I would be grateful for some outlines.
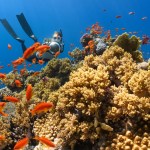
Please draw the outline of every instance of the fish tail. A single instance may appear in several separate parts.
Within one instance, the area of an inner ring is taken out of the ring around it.
[[[34,116],[35,112],[32,110],[30,110],[31,115]]]
[[[7,117],[9,115],[1,111],[0,114],[3,116]]]

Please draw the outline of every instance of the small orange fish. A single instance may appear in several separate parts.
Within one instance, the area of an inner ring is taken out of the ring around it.
[[[43,112],[47,112],[49,109],[53,107],[53,103],[47,102],[42,102],[38,104],[30,111],[32,115],[39,114]]]
[[[33,45],[26,49],[23,55],[23,58],[26,59],[27,59],[31,56],[37,51],[36,48],[40,46],[40,43],[38,42],[34,43]]]
[[[106,42],[110,40],[111,38],[111,34],[109,29],[107,32]]]
[[[4,80],[6,78],[6,74],[0,73],[0,79]]]
[[[22,87],[22,84],[20,80],[15,80],[15,83],[16,87]]]
[[[41,73],[39,72],[35,72],[31,75],[34,76],[36,76]]]
[[[23,56],[24,59],[27,59],[35,53],[35,47],[32,46],[28,48],[24,51]]]
[[[12,66],[17,67],[19,65],[21,65],[25,60],[25,59],[21,57],[22,58],[19,58],[11,63],[14,65]]]
[[[15,97],[11,96],[5,96],[4,95],[3,100],[5,100],[15,103],[15,102],[19,102],[19,99]]]
[[[24,68],[20,70],[20,75],[24,75],[25,73],[26,72],[27,72],[26,68]]]
[[[55,147],[55,144],[51,141],[48,139],[44,137],[37,137],[37,135],[34,139],[39,141],[44,144],[50,147]]]
[[[0,141],[5,140],[6,139],[4,135],[0,135]]]
[[[60,51],[56,52],[54,56],[55,58],[58,57],[59,53],[60,55]]]
[[[36,48],[41,45],[39,42],[35,42],[32,46],[35,48]]]
[[[6,105],[6,103],[4,102],[0,102],[0,114],[3,116],[7,117],[9,115],[5,113],[4,114],[3,110]]]
[[[4,66],[0,66],[0,69],[4,68]]]
[[[28,144],[29,140],[27,137],[25,138],[24,138],[18,141],[15,145],[13,150],[18,150],[22,149]]]
[[[31,98],[33,93],[32,86],[33,85],[29,84],[27,85],[26,94],[26,98],[28,102]]]
[[[38,60],[38,62],[40,65],[44,64],[45,61],[42,60]]]
[[[47,51],[50,49],[50,46],[46,45],[41,45],[37,47],[36,50],[37,51],[38,51],[40,56],[41,56]]]
[[[37,63],[36,62],[36,58],[33,58],[32,61],[33,64]]]
[[[123,17],[119,15],[115,17],[118,18],[116,19]]]
[[[121,28],[121,30],[126,30],[126,28]]]
[[[8,46],[7,46],[10,51],[12,48],[12,47],[9,43]]]

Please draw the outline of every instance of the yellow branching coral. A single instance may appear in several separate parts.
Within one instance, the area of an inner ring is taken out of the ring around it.
[[[118,89],[117,91],[116,89],[115,87],[112,87],[113,91],[115,90],[113,99],[111,101],[111,107],[109,107],[106,118],[116,121],[114,120],[120,119],[120,117],[125,116],[134,117],[138,115],[139,118],[143,118],[143,120],[149,120],[150,118],[149,110],[150,106],[150,98],[140,98],[137,96],[136,95],[127,93],[127,92],[128,91],[123,88],[122,90]],[[119,91],[120,90],[120,92],[118,93],[116,92]]]
[[[114,149],[130,150],[132,149],[133,150],[148,150],[150,147],[150,137],[148,133],[146,133],[146,132],[141,135],[140,133],[140,135],[136,134],[138,135],[133,135],[131,131],[126,131],[125,135],[117,134],[117,136],[114,140],[113,138],[113,143],[111,144],[111,148]]]
[[[150,95],[150,70],[140,70],[134,74],[131,78],[128,83],[129,86],[131,91],[136,95],[141,97],[141,96],[145,97],[149,97]]]
[[[112,81],[117,83],[117,81],[119,85],[121,81],[121,83],[122,85],[127,86],[127,83],[128,81],[137,70],[137,66],[135,62],[134,62],[130,53],[124,52],[124,50],[120,47],[116,46],[112,46],[104,52],[101,58],[102,59],[104,64],[107,65],[108,70],[110,73],[110,74]]]

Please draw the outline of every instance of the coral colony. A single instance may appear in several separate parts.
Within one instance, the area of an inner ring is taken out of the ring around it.
[[[89,28],[89,33],[82,38],[83,50],[76,48],[70,53],[71,59],[52,59],[40,72],[30,72],[25,69],[19,73],[15,71],[5,74],[0,74],[1,81],[6,85],[6,88],[1,89],[0,94],[1,101],[0,104],[0,150],[22,149],[23,148],[35,150],[63,150],[67,149],[72,150],[121,150],[146,150],[150,149],[150,67],[150,63],[147,61],[145,67],[140,67],[140,64],[144,62],[141,51],[138,51],[142,41],[134,35],[130,37],[126,32],[115,39],[112,39],[108,31],[106,37],[100,37],[102,29],[96,24]],[[24,54],[23,61],[29,56]],[[98,47],[95,46],[99,42],[101,42]],[[102,41],[98,40],[99,36]],[[43,54],[44,52],[39,48]]]

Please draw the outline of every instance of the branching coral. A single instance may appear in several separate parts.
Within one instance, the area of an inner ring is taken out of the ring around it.
[[[112,46],[104,52],[101,58],[103,64],[107,65],[108,71],[109,69],[111,81],[118,85],[123,84],[121,85],[127,86],[127,83],[128,81],[137,70],[137,66],[135,62],[134,62],[130,53],[124,52],[125,51],[121,48],[117,46]]]
[[[70,81],[65,84],[64,86],[59,89],[59,94],[53,94],[51,99],[49,95],[49,99],[56,102],[56,110],[58,114],[59,121],[58,128],[58,137],[63,139],[63,143],[67,140],[70,144],[71,143],[75,140],[74,139],[86,141],[84,140],[90,140],[93,142],[98,138],[100,133],[100,129],[108,130],[110,129],[103,127],[107,125],[105,125],[100,123],[100,117],[98,114],[101,110],[101,104],[104,99],[104,97],[106,90],[110,83],[107,69],[104,65],[100,64],[97,64],[97,68],[93,65],[88,66],[88,62],[91,58],[92,60],[91,56],[88,56],[85,62],[82,67],[70,74]],[[97,123],[94,123],[94,120],[97,120]],[[92,63],[95,64],[94,61],[94,58]],[[54,119],[52,116],[52,120]],[[53,100],[56,99],[58,100]],[[36,124],[35,127],[36,129]],[[63,136],[66,135],[65,137]]]
[[[113,99],[109,102],[111,103],[111,107],[108,107],[108,110],[106,118],[107,118],[114,121],[119,119],[124,116],[135,117],[142,118],[144,120],[149,120],[150,118],[150,113],[149,115],[150,107],[150,98],[146,98],[144,97],[140,98],[137,96],[133,94],[129,94],[127,90],[127,89],[119,87],[118,88],[114,87],[112,87],[112,92],[114,96]]]
[[[131,91],[136,95],[144,97],[150,97],[150,70],[146,71],[147,70],[140,70],[134,74],[131,78],[128,83],[129,86]]]
[[[150,146],[150,137],[148,133],[146,133],[146,132],[140,135],[136,134],[138,135],[132,135],[134,134],[130,131],[126,131],[125,135],[121,135],[117,134],[117,136],[114,140],[113,138],[113,143],[111,144],[111,148],[114,149],[129,150],[141,150],[139,149],[143,150],[147,150]]]

